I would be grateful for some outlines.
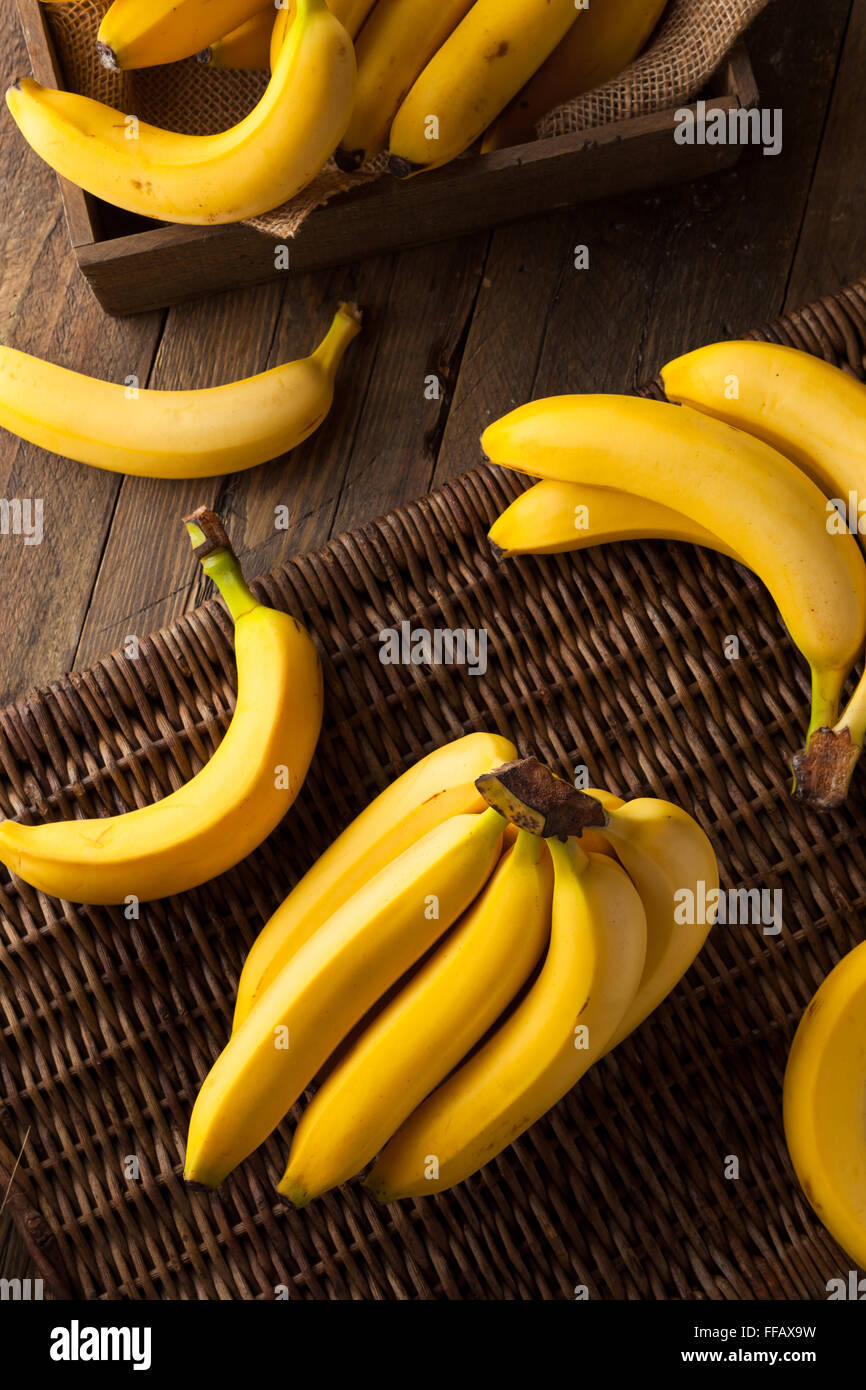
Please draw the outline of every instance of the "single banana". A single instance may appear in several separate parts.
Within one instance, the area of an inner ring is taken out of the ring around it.
[[[607,826],[593,832],[608,841],[641,897],[647,920],[647,948],[644,972],[637,992],[607,1045],[608,1052],[634,1031],[667,996],[691,966],[702,947],[715,919],[719,876],[716,856],[708,837],[694,819],[676,804],[652,798],[638,798],[616,807],[602,800],[610,814]],[[688,920],[696,915],[698,904],[711,899],[711,906],[704,921]],[[588,795],[602,801],[598,792],[589,791]],[[687,895],[691,895],[693,909],[690,914]]]
[[[682,513],[641,496],[602,486],[575,484],[546,478],[519,495],[495,521],[488,534],[488,539],[505,557],[523,554],[550,554],[582,549],[617,541],[655,539],[682,541],[712,549],[737,560],[739,556],[717,537]]]
[[[326,418],[333,400],[335,374],[346,348],[360,330],[361,315],[354,305],[341,305],[327,335],[312,355],[233,384],[200,390],[156,391],[98,381],[7,347],[0,347],[0,425],[20,437],[56,454],[101,468],[140,476],[170,478],[206,477],[239,471],[285,454],[309,436]]]
[[[551,110],[607,82],[621,72],[642,50],[665,8],[666,0],[592,0],[587,8],[578,10],[578,19],[546,60],[488,130],[481,145],[483,153],[535,140],[537,123]]]
[[[327,0],[328,6],[332,13],[342,24],[350,38],[354,39],[376,0]],[[270,64],[272,71],[276,66],[277,60],[294,18],[296,7],[296,0],[286,0],[286,3],[278,7],[269,45]]]
[[[133,897],[145,902],[185,891],[222,874],[257,848],[284,817],[301,788],[317,743],[322,717],[323,692],[320,662],[311,638],[295,619],[260,603],[248,588],[218,519],[203,509],[188,520],[188,528],[208,576],[216,583],[234,620],[238,684],[237,704],[230,726],[212,758],[193,779],[160,801],[121,815],[28,826],[8,820],[0,823],[0,860],[13,872],[40,891],[68,901],[116,905]]]
[[[417,78],[470,8],[472,0],[404,0],[379,0],[356,43],[358,73],[355,101],[351,118],[335,157],[340,168],[347,171],[356,169],[385,147],[392,121],[405,96]]]
[[[458,156],[477,139],[558,44],[578,16],[573,0],[475,0],[467,15],[445,41],[412,86],[393,120],[389,142],[391,171],[400,178],[437,167]]]
[[[462,1060],[518,994],[546,948],[550,926],[552,867],[545,841],[521,830],[513,847],[506,852],[483,892],[468,908],[445,943],[377,1017],[328,1076],[304,1112],[293,1138],[288,1164],[278,1189],[298,1207],[353,1177],[370,1162],[407,1117]]]
[[[591,852],[615,856],[614,852],[609,841],[599,830],[588,827],[584,829],[579,837],[580,848],[587,854]],[[609,811],[618,809],[626,804],[623,799],[603,789],[587,789],[587,794],[600,802],[605,809]]]
[[[663,369],[662,378],[668,397],[750,432],[794,460],[826,495],[825,524],[829,530],[844,530],[849,523],[866,547],[866,488],[866,386],[851,375],[810,354],[782,345],[748,341],[718,343],[676,359]],[[842,803],[866,737],[866,678],[864,674],[838,721],[831,710],[816,735],[813,730],[805,751],[794,759],[796,793],[824,809]]]
[[[198,53],[198,60],[206,66],[216,69],[226,69],[252,71],[266,71],[270,65],[270,48],[276,17],[274,6],[270,4],[264,9],[259,11],[242,24]]]
[[[556,1104],[601,1056],[639,988],[646,952],[646,921],[642,902],[624,870],[609,856],[585,855],[574,839],[548,841],[554,868],[551,941],[541,972],[526,997],[487,1042],[413,1113],[380,1154],[365,1183],[381,1202],[447,1190],[476,1172]]]
[[[866,943],[859,944],[840,961],[822,983],[802,1017],[790,1051],[783,1087],[784,1129],[790,1157],[800,1185],[820,1220],[856,1264],[866,1269],[866,1122],[863,1115],[866,1092]]]
[[[475,787],[475,778],[516,757],[514,746],[499,735],[473,733],[439,748],[416,763],[379,794],[322,854],[265,925],[248,953],[239,982],[233,1027],[238,1028],[268,986],[302,945],[357,891],[427,833],[456,814],[478,812],[487,805]]]
[[[25,78],[7,91],[7,104],[26,141],[55,171],[106,202],[147,217],[180,224],[213,225],[253,218],[286,202],[311,181],[335,149],[348,123],[354,95],[355,65],[352,40],[322,0],[297,0],[297,13],[264,95],[247,117],[228,131],[205,136],[179,134],[151,126],[97,101],[70,92],[55,91]]]
[[[97,50],[102,63],[111,70],[140,68],[170,63],[192,56],[229,33],[267,8],[273,17],[273,3],[266,0],[145,0],[114,0],[102,20],[97,37]]]
[[[586,395],[540,399],[514,411],[486,429],[481,445],[491,462],[539,476],[582,485],[599,481],[682,511],[729,546],[767,583],[791,636],[812,669],[812,706],[809,734],[835,720],[842,687],[866,640],[866,567],[851,534],[829,534],[826,524],[825,500],[819,489],[794,463],[755,437],[686,407],[637,397]]]
[[[500,852],[505,823],[494,809],[477,814],[457,815],[431,831],[362,887],[297,951],[232,1036],[206,1078],[193,1108],[187,1148],[185,1179],[210,1187],[216,1186],[272,1132],[356,1023],[462,914],[490,876]]]

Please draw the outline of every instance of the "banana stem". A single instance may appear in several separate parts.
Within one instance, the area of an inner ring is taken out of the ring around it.
[[[218,516],[204,506],[184,520],[196,553],[204,571],[217,587],[235,624],[248,612],[261,605],[244,580],[239,561],[232,548],[227,534]]]
[[[564,839],[580,835],[586,827],[604,828],[609,822],[610,816],[600,802],[575,788],[572,784],[559,777],[532,756],[506,764],[478,778],[475,784],[482,797],[510,823],[539,837]]]
[[[333,376],[350,342],[360,333],[362,325],[362,314],[357,305],[343,302],[340,306],[325,337],[311,355],[327,374]]]

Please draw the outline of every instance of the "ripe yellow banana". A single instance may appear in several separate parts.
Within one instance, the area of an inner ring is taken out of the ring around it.
[[[234,619],[238,683],[237,705],[230,726],[211,760],[191,781],[156,803],[112,817],[26,826],[8,820],[0,823],[0,862],[38,890],[75,903],[118,904],[134,897],[144,902],[182,892],[214,878],[242,860],[264,841],[292,805],[304,780],[318,740],[322,714],[322,677],[318,654],[307,632],[294,618],[260,604],[245,584],[239,566],[217,519],[204,510],[188,520],[189,530],[206,572],[217,585]]]
[[[384,148],[393,119],[404,97],[424,68],[469,10],[473,0],[403,0],[379,0],[356,43],[358,73],[355,101],[351,118],[335,157],[339,167],[347,171],[354,170]]]
[[[678,509],[715,534],[768,584],[789,632],[812,669],[812,709],[809,734],[835,720],[842,685],[866,641],[866,567],[850,534],[828,534],[824,497],[814,483],[790,460],[749,434],[688,408],[634,396],[564,396],[536,401],[515,410],[485,430],[481,446],[493,463],[560,481],[587,484],[604,477],[607,484]]]
[[[201,390],[161,391],[133,388],[93,379],[9,348],[0,347],[0,424],[14,434],[59,455],[116,472],[161,478],[208,477],[243,470],[284,454],[308,437],[325,420],[333,401],[335,373],[347,346],[360,330],[360,315],[355,306],[342,304],[326,337],[310,356],[233,384]]]
[[[591,852],[613,856],[614,852],[608,840],[599,830],[591,828],[585,828],[579,837],[580,848],[587,854]],[[588,789],[587,794],[600,802],[607,811],[617,810],[626,804],[623,799],[603,789]]]
[[[400,178],[441,165],[463,152],[474,142],[558,44],[578,16],[573,0],[476,0],[468,13],[420,74],[397,111],[390,134],[391,171]]]
[[[667,396],[748,431],[793,459],[827,496],[825,526],[840,531],[847,523],[831,503],[835,501],[865,546],[866,520],[866,385],[845,372],[808,353],[780,345],[747,341],[718,342],[669,363],[661,372]],[[866,735],[866,674],[833,728],[823,728],[808,741],[807,750],[795,759],[796,792],[822,808],[832,807],[843,801]],[[833,725],[834,712],[829,711],[823,725]]]
[[[350,38],[354,39],[376,0],[327,0],[329,10],[342,24]],[[276,66],[278,57],[295,15],[296,0],[286,0],[286,3],[278,8],[270,40],[270,64],[272,71]]]
[[[505,823],[495,810],[456,816],[429,832],[360,889],[293,956],[234,1033],[205,1080],[195,1104],[190,1124],[185,1170],[186,1180],[215,1187],[273,1131],[353,1026],[460,916],[490,877],[500,851]]]
[[[303,877],[263,928],[247,956],[239,983],[233,1025],[236,1029],[286,963],[326,920],[372,878],[426,834],[454,815],[481,811],[486,804],[475,786],[475,778],[516,757],[514,746],[498,735],[477,732],[452,742],[426,756],[394,781],[343,831]]]
[[[790,1053],[784,1081],[783,1100],[784,1128],[790,1156],[798,1179],[816,1214],[849,1256],[860,1268],[866,1268],[866,1138],[864,1134],[864,1098],[866,1094],[866,943],[861,943],[841,960],[822,983],[801,1019]]]
[[[552,867],[544,840],[522,830],[482,892],[467,910],[446,942],[383,1010],[326,1079],[304,1112],[293,1138],[288,1165],[278,1189],[298,1207],[354,1176],[373,1159],[400,1125],[450,1071],[459,1064],[519,992],[546,948],[550,926]]]
[[[483,152],[521,144],[536,139],[536,125],[548,112],[570,100],[605,83],[620,73],[641,51],[665,8],[666,0],[592,0],[587,8],[578,11],[578,19],[546,60],[488,130],[482,145]]]
[[[646,953],[646,919],[640,899],[624,870],[611,857],[584,854],[575,840],[549,840],[554,869],[551,941],[542,970],[526,997],[489,1040],[415,1111],[385,1147],[365,1183],[381,1202],[447,1190],[480,1169],[557,1103],[601,1056],[639,987]]]
[[[488,540],[502,552],[504,557],[529,553],[542,554],[562,553],[617,541],[655,539],[682,541],[712,549],[739,561],[739,556],[720,539],[682,513],[641,496],[602,486],[567,483],[547,478],[521,493],[495,521],[488,534]]]
[[[297,13],[264,95],[250,114],[231,130],[208,136],[182,135],[139,122],[104,104],[70,92],[54,91],[25,78],[7,91],[9,109],[29,145],[60,174],[106,202],[144,216],[182,224],[207,225],[234,222],[260,215],[287,201],[312,180],[335,149],[348,123],[354,94],[355,68],[353,45],[347,33],[322,0],[297,0]]]
[[[271,3],[264,9],[260,10],[245,22],[198,53],[199,61],[212,68],[254,71],[261,71],[269,69],[271,39],[275,25],[276,13]]]
[[[192,56],[249,20],[266,7],[266,0],[144,0],[114,0],[103,19],[97,35],[97,50],[104,65],[111,69],[131,69],[170,63]]]
[[[696,821],[677,805],[653,798],[638,798],[617,807],[604,803],[610,814],[607,826],[593,833],[608,840],[641,897],[647,920],[647,951],[643,975],[636,995],[606,1046],[609,1052],[638,1027],[672,990],[693,963],[706,939],[716,915],[715,896],[706,921],[688,920],[711,893],[715,895],[719,885],[718,864],[710,841]],[[682,895],[690,895],[694,911],[689,913],[689,903]],[[590,790],[587,794],[601,800],[599,793]]]

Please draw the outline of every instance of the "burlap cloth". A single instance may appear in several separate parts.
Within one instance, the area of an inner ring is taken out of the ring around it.
[[[162,127],[202,135],[228,128],[246,115],[264,91],[268,74],[211,70],[191,59],[179,64],[127,73],[111,73],[100,65],[95,52],[95,34],[111,0],[81,0],[74,4],[46,4],[47,17],[67,86]],[[698,93],[753,18],[765,7],[769,0],[670,0],[661,22],[643,54],[617,78],[550,113],[538,127],[541,138],[588,130],[629,117],[655,113],[686,102]],[[337,194],[381,176],[387,160],[382,155],[354,175],[340,172],[331,161],[317,178],[290,202],[252,222],[276,237],[292,238],[310,212]]]

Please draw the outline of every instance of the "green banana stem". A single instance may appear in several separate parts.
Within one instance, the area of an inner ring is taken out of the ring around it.
[[[217,587],[235,624],[247,613],[260,605],[244,579],[240,563],[232,548],[226,532],[218,516],[203,506],[184,521],[196,554],[204,571]]]
[[[793,758],[794,795],[821,810],[832,809],[842,804],[846,797],[854,770],[861,754],[866,736],[866,672],[863,673],[844,711],[831,726],[838,701],[829,705],[832,713],[822,719],[816,711],[815,693],[813,688],[813,714],[806,749]]]

